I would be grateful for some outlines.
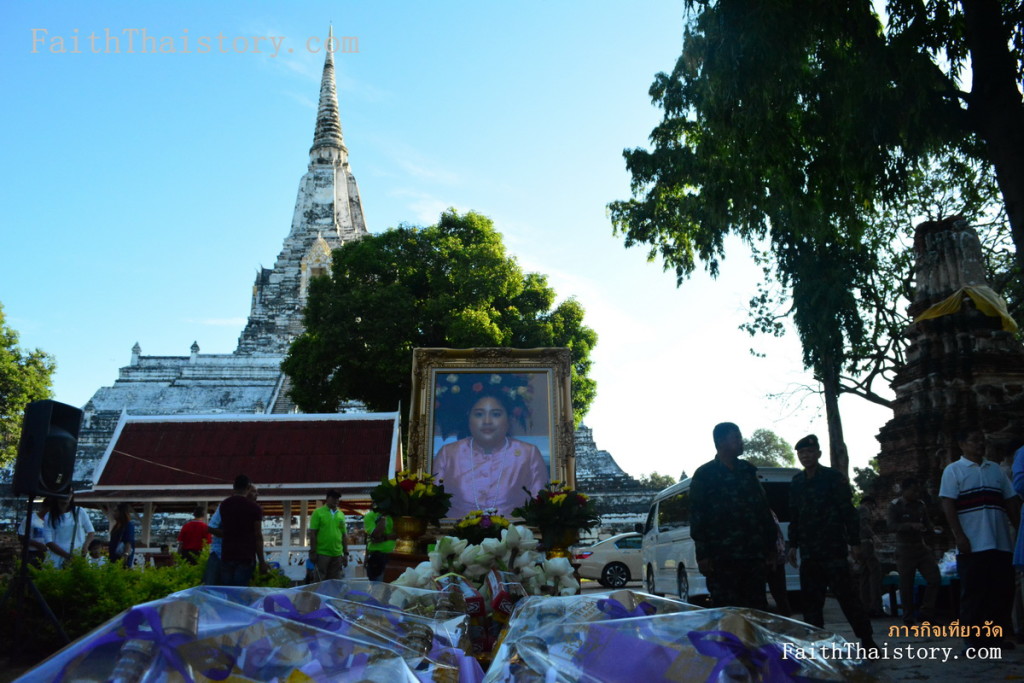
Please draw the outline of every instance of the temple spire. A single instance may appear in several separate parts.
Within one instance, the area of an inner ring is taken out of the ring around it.
[[[316,125],[313,144],[310,150],[312,162],[322,155],[315,152],[324,148],[338,149],[347,155],[347,150],[344,144],[341,126],[335,81],[335,73],[333,55],[335,43],[333,35],[333,25],[329,30],[329,37],[325,44],[326,57],[322,76]]]

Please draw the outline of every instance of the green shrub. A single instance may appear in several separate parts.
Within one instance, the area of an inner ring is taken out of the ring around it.
[[[194,566],[176,556],[172,566],[125,569],[121,564],[109,563],[98,566],[90,564],[84,557],[74,557],[62,570],[47,564],[40,569],[29,568],[33,581],[69,637],[74,641],[132,606],[163,598],[172,593],[200,585],[208,556],[207,548]],[[63,645],[57,631],[45,616],[32,594],[26,590],[22,611],[15,595],[6,602],[0,615],[0,641],[10,643],[18,635],[18,659],[26,662],[39,661],[60,649]],[[290,587],[292,582],[282,572],[273,571],[266,574],[257,574],[252,582],[253,586]],[[7,591],[6,581],[0,585],[0,596]]]

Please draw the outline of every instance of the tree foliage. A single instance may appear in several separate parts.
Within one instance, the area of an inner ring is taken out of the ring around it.
[[[685,31],[683,52],[671,74],[658,73],[649,93],[664,110],[664,118],[651,134],[652,150],[636,149],[625,152],[634,198],[610,204],[613,222],[628,244],[650,243],[650,257],[660,256],[681,282],[701,261],[714,276],[724,256],[725,236],[733,232],[752,245],[766,244],[764,265],[790,293],[806,366],[812,368],[824,388],[833,465],[847,469],[838,409],[839,377],[846,360],[845,349],[862,341],[864,332],[852,286],[859,274],[873,268],[872,255],[862,245],[874,196],[881,188],[892,193],[908,163],[905,157],[888,151],[898,137],[883,115],[900,106],[896,97],[874,81],[871,71],[883,62],[877,20],[836,3],[811,3],[802,14],[785,2],[702,2]]]
[[[56,366],[51,355],[37,349],[29,351],[20,349],[18,332],[7,326],[2,305],[0,305],[0,465],[11,463],[16,459],[24,411],[29,402],[51,398],[51,378]]]
[[[854,468],[854,475],[853,479],[858,500],[865,495],[874,493],[874,489],[879,477],[877,457],[870,460],[867,467],[861,468]]]
[[[1020,3],[983,0],[964,2],[894,0],[888,4],[890,23],[885,29],[870,2],[778,2],[774,0],[688,0],[689,16],[682,53],[671,74],[658,73],[649,93],[665,115],[650,137],[652,148],[625,151],[634,199],[610,204],[613,223],[628,245],[649,244],[651,258],[660,256],[681,282],[701,261],[713,276],[719,271],[726,235],[734,233],[758,250],[765,272],[786,291],[806,363],[823,387],[833,464],[845,472],[847,463],[837,405],[844,372],[856,374],[860,358],[850,350],[866,347],[872,336],[858,297],[880,260],[870,229],[878,213],[905,200],[911,178],[931,156],[958,153],[993,165],[1009,213],[1024,210],[1024,191],[1015,206],[1014,192],[1024,186],[1023,122],[1020,101]],[[778,321],[772,315],[755,317],[750,330],[779,333]],[[961,93],[959,75],[967,63],[973,64],[973,92]],[[756,308],[772,296],[770,283],[752,302]],[[992,73],[978,74],[981,53]],[[1015,237],[1019,224],[1010,216]]]
[[[572,297],[554,307],[555,293],[542,274],[524,273],[513,256],[509,256],[491,220],[473,211],[462,215],[452,209],[443,213],[436,225],[425,228],[403,226],[347,243],[334,252],[332,276],[312,279],[305,315],[305,331],[293,343],[282,366],[293,382],[291,397],[306,412],[333,412],[345,400],[359,400],[375,411],[407,410],[411,391],[412,349],[419,347],[471,348],[476,347],[569,347],[572,355],[572,385],[574,417],[578,426],[596,394],[596,384],[588,375],[591,365],[590,355],[598,335],[584,324],[584,308]]]
[[[656,472],[651,473],[640,477],[639,482],[644,488],[655,490],[661,490],[678,482],[669,475],[663,474]]]
[[[769,429],[756,429],[748,439],[744,439],[744,459],[758,467],[783,467],[794,466],[796,462],[795,454],[791,446],[781,437]]]

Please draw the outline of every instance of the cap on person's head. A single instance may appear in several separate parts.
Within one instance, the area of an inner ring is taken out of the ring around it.
[[[818,438],[815,434],[810,434],[800,439],[794,446],[794,450],[798,451],[807,448],[813,448],[817,450],[820,450]]]
[[[252,483],[249,477],[243,474],[238,474],[235,479],[233,487],[235,491],[247,491],[251,487]]]

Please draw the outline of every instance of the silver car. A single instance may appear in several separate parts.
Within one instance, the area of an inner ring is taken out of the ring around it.
[[[631,581],[641,581],[643,576],[641,554],[642,534],[630,532],[617,535],[589,546],[575,549],[572,562],[578,569],[579,577],[596,580],[603,586],[617,588],[621,588]]]

